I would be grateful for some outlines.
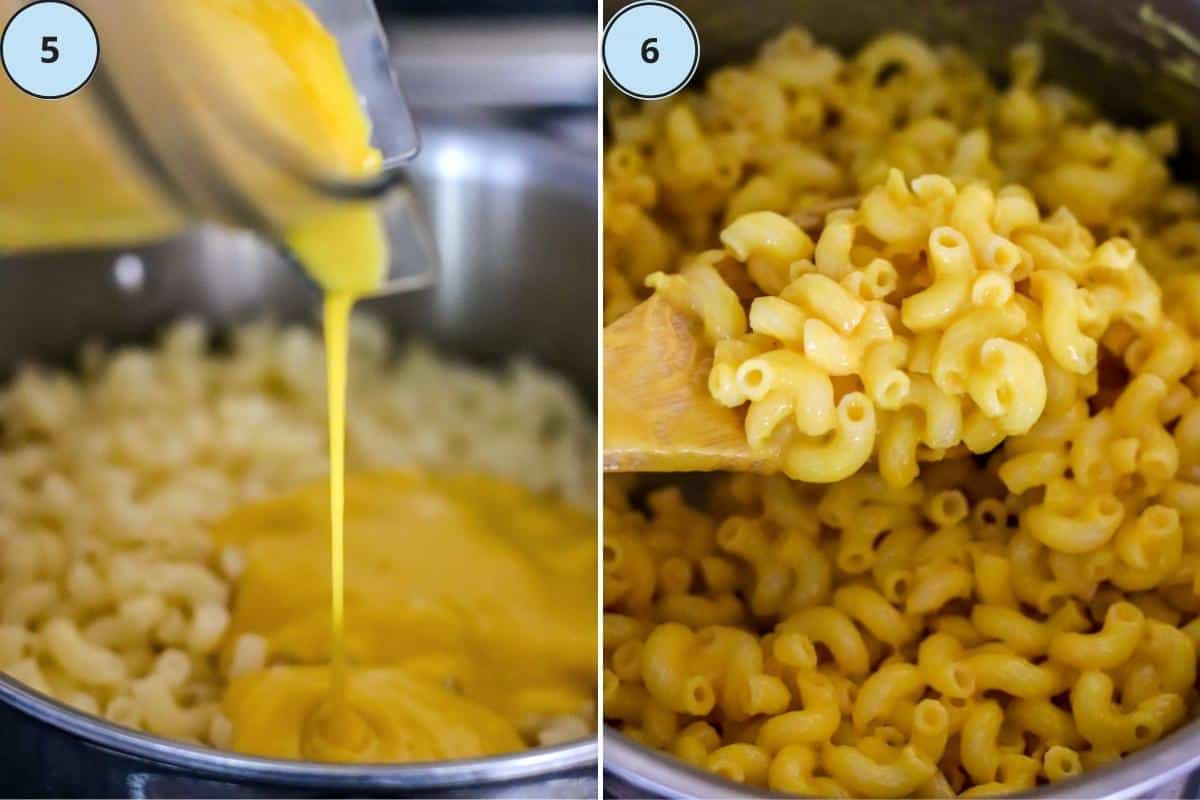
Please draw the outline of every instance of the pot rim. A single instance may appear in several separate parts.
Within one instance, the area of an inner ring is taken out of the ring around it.
[[[1196,719],[1147,748],[1066,781],[1039,787],[1033,791],[1004,797],[1051,798],[1106,798],[1110,800],[1153,796],[1154,789],[1184,776],[1200,764],[1200,719]],[[733,798],[737,797],[784,798],[792,796],[757,788],[751,791],[680,761],[665,753],[644,747],[606,724],[604,730],[604,769],[642,793],[667,798]]]
[[[75,709],[26,686],[0,672],[0,701],[35,719],[91,743],[120,753],[192,772],[202,777],[276,784],[357,788],[371,787],[416,789],[437,788],[524,779],[595,765],[598,747],[595,739],[482,758],[400,764],[345,765],[255,757],[184,743],[130,729]]]

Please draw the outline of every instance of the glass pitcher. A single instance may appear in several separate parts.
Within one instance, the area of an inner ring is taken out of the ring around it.
[[[6,79],[0,85],[0,252],[132,244],[171,236],[194,222],[215,222],[252,230],[286,247],[294,231],[310,223],[370,206],[391,245],[383,289],[393,291],[425,286],[433,275],[435,258],[430,230],[401,165],[416,155],[418,140],[409,109],[391,74],[383,31],[372,0],[145,0],[75,0],[95,26],[100,42],[100,64],[87,86],[69,97],[52,101],[28,96]],[[0,0],[0,21],[10,18],[24,2]]]

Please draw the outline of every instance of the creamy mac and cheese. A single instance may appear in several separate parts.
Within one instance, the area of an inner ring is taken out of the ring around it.
[[[1076,95],[1039,81],[1040,52],[1028,45],[1014,51],[1010,86],[998,91],[966,54],[900,34],[883,35],[847,59],[794,29],[767,43],[753,63],[714,72],[705,89],[643,106],[613,104],[605,163],[605,306],[610,321],[654,291],[699,321],[713,353],[708,389],[720,404],[743,410],[748,445],[779,467],[775,475],[709,475],[703,493],[630,475],[607,478],[605,506],[604,708],[606,717],[628,736],[732,780],[781,791],[827,797],[980,796],[1058,781],[1146,746],[1182,724],[1195,704],[1200,618],[1200,271],[1200,194],[1172,181],[1165,162],[1177,145],[1170,124],[1139,132],[1109,124]]]

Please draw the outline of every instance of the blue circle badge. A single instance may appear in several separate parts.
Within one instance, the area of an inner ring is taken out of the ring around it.
[[[692,79],[699,62],[699,39],[695,27],[687,16],[675,6],[660,0],[642,0],[622,8],[607,24],[604,31],[601,50],[604,71],[611,83],[624,93],[639,99],[661,99],[678,92]]]
[[[10,79],[26,93],[44,99],[55,99],[68,96],[84,86],[92,76],[99,59],[99,43],[95,28],[83,13],[68,3],[57,0],[40,0],[21,10],[10,19],[0,39],[0,60]]]

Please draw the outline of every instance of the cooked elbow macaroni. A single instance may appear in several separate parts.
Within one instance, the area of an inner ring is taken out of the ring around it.
[[[1055,550],[1024,530],[1022,506],[1034,507],[1036,490],[1010,496],[990,465],[959,459],[927,472],[903,490],[889,490],[876,473],[865,472],[828,487],[752,475],[716,476],[706,505],[693,508],[673,486],[652,490],[635,505],[634,478],[609,479],[606,492],[605,626],[606,714],[629,735],[649,745],[668,749],[725,777],[785,791],[884,797],[925,793],[933,784],[974,794],[1010,791],[1076,775],[1082,765],[1122,755],[1153,742],[1180,724],[1196,694],[1196,635],[1186,623],[1200,618],[1192,561],[1182,561],[1147,587],[1122,591],[1113,543],[1099,543],[1087,552]],[[1108,553],[1108,580],[1074,572],[1073,561]],[[815,513],[817,525],[796,524],[800,507]],[[973,512],[996,505],[1002,520]]]
[[[1120,302],[1130,283],[1153,286],[1127,240],[1115,238],[1095,246],[1092,234],[1066,212],[1043,219],[1036,207],[1014,221],[997,214],[998,196],[1024,196],[1016,185],[995,192],[979,181],[959,186],[943,176],[925,175],[908,184],[895,168],[883,184],[868,191],[857,210],[839,212],[816,241],[818,250],[828,235],[848,239],[851,256],[830,275],[807,257],[814,249],[807,235],[791,219],[771,211],[750,212],[721,231],[725,251],[705,251],[675,276],[656,271],[646,281],[679,307],[699,316],[711,343],[722,350],[708,378],[714,399],[727,406],[744,406],[747,443],[760,455],[778,453],[779,469],[793,479],[822,484],[844,479],[875,458],[881,475],[893,487],[915,479],[921,461],[937,461],[960,452],[987,453],[1010,436],[1028,433],[1042,418],[1052,387],[1059,405],[1092,392],[1101,337],[1122,325],[1145,350],[1160,333],[1163,316],[1156,291],[1136,308]],[[883,264],[896,276],[896,288],[879,298],[856,293]],[[755,292],[746,315],[741,297],[716,265],[721,262]],[[1127,412],[1116,406],[1113,413],[1130,420],[1147,401],[1132,400]],[[1031,252],[1014,243],[1034,236],[1041,245]]]
[[[1011,85],[998,91],[962,52],[890,33],[845,59],[796,29],[767,43],[753,64],[716,71],[705,89],[636,108],[620,98],[610,110],[611,141],[605,157],[606,318],[617,318],[653,290],[700,320],[715,354],[708,387],[721,405],[744,409],[748,446],[776,458],[779,475],[710,475],[706,495],[631,475],[606,480],[605,536],[617,555],[605,561],[605,715],[628,736],[734,780],[779,791],[825,796],[973,796],[1018,791],[1069,778],[1169,735],[1195,707],[1200,615],[1200,193],[1172,181],[1165,162],[1175,147],[1173,127],[1119,130],[1061,87],[1039,85],[1040,54],[1029,45],[1014,51]],[[649,648],[664,632],[691,647],[683,657]]]

